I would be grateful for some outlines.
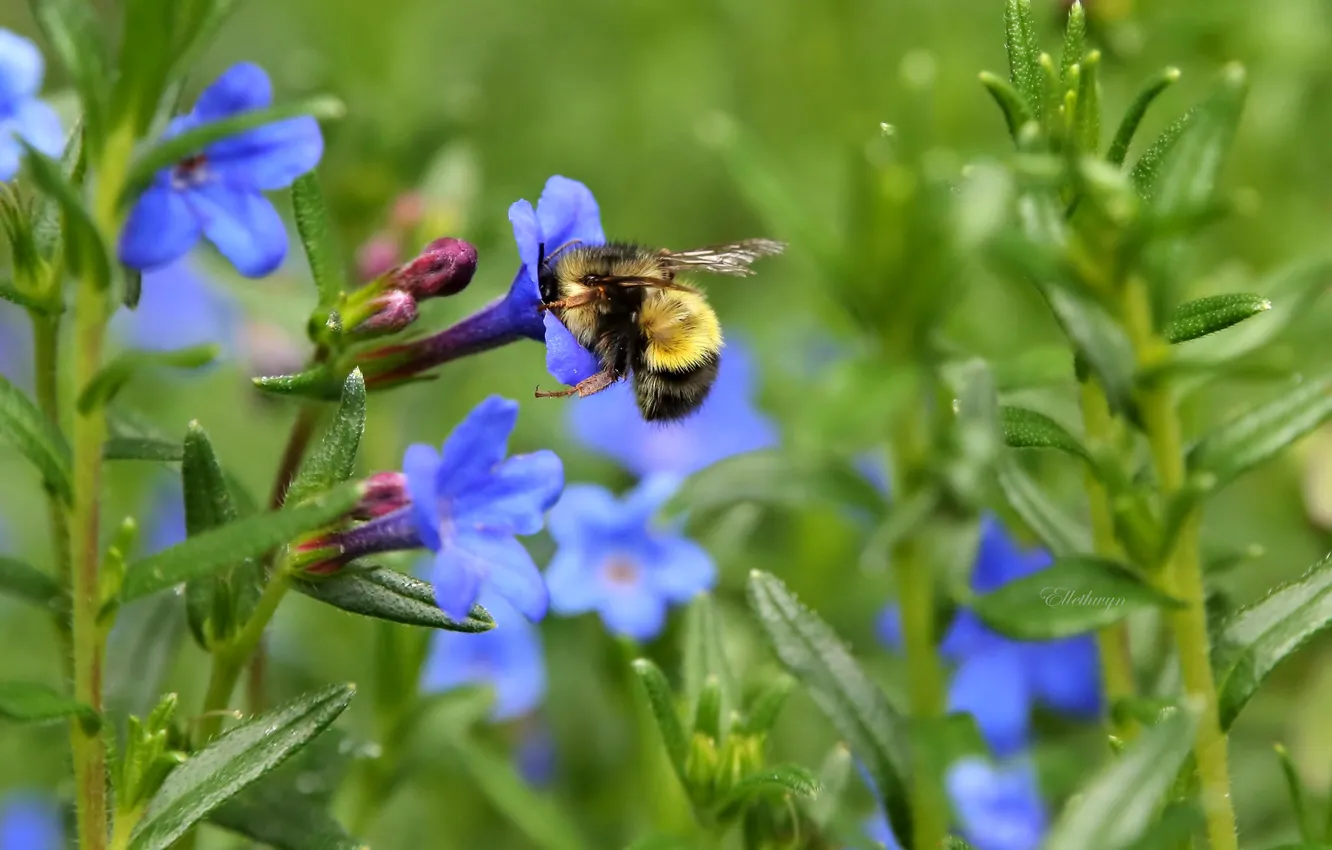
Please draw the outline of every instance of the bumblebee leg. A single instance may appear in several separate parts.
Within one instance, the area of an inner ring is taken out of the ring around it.
[[[580,382],[576,386],[558,391],[543,392],[538,389],[535,393],[536,398],[564,397],[576,394],[580,397],[586,397],[602,391],[611,386],[618,379],[615,373],[605,369]]]
[[[561,310],[585,306],[605,300],[609,297],[605,287],[593,287],[571,297],[547,303],[540,304],[538,309],[542,311],[553,309]]]

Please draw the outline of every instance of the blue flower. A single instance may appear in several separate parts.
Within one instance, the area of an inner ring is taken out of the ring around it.
[[[183,493],[178,479],[164,477],[156,487],[152,497],[152,506],[146,533],[142,539],[144,556],[154,554],[184,541],[187,534]]]
[[[20,309],[5,303],[0,305],[0,374],[18,386],[25,388],[29,387],[32,379],[31,358],[32,347],[31,324]]]
[[[61,850],[64,846],[63,827],[56,807],[48,797],[27,793],[14,793],[9,796],[0,808],[0,850]]]
[[[0,29],[0,181],[8,181],[18,172],[22,154],[19,138],[23,139],[39,151],[50,156],[58,156],[63,149],[64,140],[59,118],[52,108],[37,98],[44,71],[43,58],[33,42],[6,29]]]
[[[961,610],[943,637],[940,653],[958,665],[949,688],[949,710],[972,713],[987,741],[998,755],[1008,756],[1026,747],[1030,732],[1030,716],[1033,704],[1040,703],[1069,716],[1092,721],[1103,710],[1098,653],[1092,636],[1084,635],[1046,642],[1015,641],[990,630],[973,611]],[[1048,567],[1052,560],[1046,551],[1023,551],[995,518],[984,518],[976,563],[971,578],[971,588],[978,593],[988,593],[1011,581],[1028,576]],[[879,638],[896,649],[901,645],[900,610],[894,605],[882,612],[878,624]]]
[[[959,834],[976,850],[1038,850],[1048,827],[1048,817],[1033,767],[1024,757],[996,766],[983,759],[970,757],[951,764],[945,775],[946,789],[956,816]],[[882,811],[878,812],[863,826],[866,836],[889,850],[901,850],[901,846]]]
[[[554,739],[548,727],[538,717],[533,717],[525,726],[521,734],[514,757],[520,773],[529,785],[536,787],[548,787],[556,776],[558,761]]]
[[[732,455],[775,446],[778,440],[776,428],[751,402],[753,360],[744,345],[731,342],[725,348],[715,386],[696,414],[679,421],[660,423],[643,421],[630,384],[620,381],[602,392],[579,400],[568,408],[573,433],[587,448],[612,458],[639,477],[662,472],[688,475]]]
[[[481,602],[494,617],[497,625],[493,630],[476,634],[442,631],[433,632],[422,678],[422,689],[427,692],[447,691],[465,685],[487,685],[493,687],[495,696],[491,717],[496,721],[506,721],[528,714],[540,704],[545,695],[547,683],[543,651],[537,628],[520,616],[503,598],[492,592],[482,595]]]
[[[304,116],[268,124],[210,144],[203,151],[162,170],[132,208],[120,239],[119,256],[126,265],[145,270],[161,267],[185,255],[203,234],[243,275],[260,278],[279,268],[287,252],[288,238],[279,214],[261,192],[285,188],[316,166],[323,152],[323,138],[315,118]],[[254,64],[242,63],[232,66],[201,94],[192,113],[173,119],[162,137],[170,138],[198,126],[271,105],[272,86],[266,73]]]
[[[452,617],[464,617],[487,587],[503,597],[528,619],[541,619],[549,604],[547,590],[531,557],[514,536],[534,534],[542,528],[544,513],[558,500],[563,484],[563,468],[558,456],[546,450],[506,458],[507,441],[516,423],[518,403],[492,395],[475,408],[451,433],[440,452],[423,443],[408,447],[403,467],[412,501],[410,509],[419,543],[437,553],[429,573],[441,608]],[[394,519],[393,513],[375,522]]]
[[[664,626],[668,604],[684,602],[715,585],[716,569],[708,552],[672,529],[654,528],[650,520],[678,486],[678,476],[650,476],[621,501],[599,485],[570,486],[549,516],[549,527],[559,549],[545,574],[554,610],[567,616],[597,610],[610,632],[642,640],[656,636]]]
[[[215,343],[227,354],[233,354],[238,348],[242,316],[237,304],[208,280],[187,256],[142,275],[142,299],[136,309],[117,312],[111,326],[119,336],[139,348],[150,350],[168,350]]]

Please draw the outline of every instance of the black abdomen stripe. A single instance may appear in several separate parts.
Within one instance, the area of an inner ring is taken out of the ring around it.
[[[644,368],[641,363],[636,364],[634,375],[635,394],[641,412],[645,420],[678,419],[696,410],[706,398],[716,379],[719,366],[719,359],[716,353],[709,353],[704,361],[697,366],[682,370],[656,370]]]

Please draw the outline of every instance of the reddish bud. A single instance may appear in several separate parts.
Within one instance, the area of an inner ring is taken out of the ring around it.
[[[380,335],[400,331],[414,322],[418,315],[415,300],[410,293],[396,289],[390,289],[370,300],[366,306],[367,311],[372,314],[355,326],[355,333]]]
[[[353,510],[353,517],[360,520],[370,520],[383,516],[407,505],[411,501],[407,489],[407,478],[402,472],[389,471],[372,474],[364,483],[364,494],[361,500]]]
[[[393,205],[390,218],[392,227],[403,232],[408,232],[415,229],[422,221],[426,212],[426,203],[424,197],[418,192],[408,192],[398,196]]]
[[[477,251],[470,243],[449,237],[445,237],[430,243],[419,256],[398,268],[391,276],[392,285],[413,295],[418,300],[455,294],[466,287],[474,275],[477,264]]]
[[[357,272],[361,281],[371,281],[393,270],[398,263],[400,251],[397,241],[391,235],[381,232],[372,236],[358,248],[356,260]]]

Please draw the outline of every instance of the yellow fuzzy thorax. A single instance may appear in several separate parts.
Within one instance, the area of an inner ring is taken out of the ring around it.
[[[652,290],[646,294],[638,321],[645,338],[645,363],[650,369],[668,371],[682,371],[701,366],[711,355],[715,355],[722,346],[722,333],[716,314],[704,297],[695,293],[670,290]]]

